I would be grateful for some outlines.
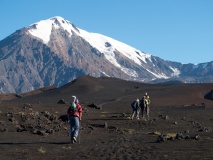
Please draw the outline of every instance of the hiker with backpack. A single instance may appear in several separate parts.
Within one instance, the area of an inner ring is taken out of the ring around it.
[[[131,103],[132,111],[131,119],[132,119],[133,121],[134,117],[137,117],[135,118],[139,120],[139,116],[140,108],[139,103],[139,99],[138,98]]]
[[[145,116],[145,111],[146,113],[145,109],[146,111],[146,102],[145,104],[146,99],[146,95],[145,94],[141,100],[140,99],[140,104],[142,116],[142,120],[144,120]]]
[[[150,100],[149,96],[148,95],[145,102],[146,106],[146,112],[147,120],[149,120],[150,106],[151,101]]]
[[[80,123],[82,116],[82,107],[79,102],[76,96],[72,96],[73,98],[73,102],[71,102],[69,107],[67,111],[67,115],[69,120],[70,128],[70,137],[71,143],[73,143],[77,142],[77,138],[80,130]]]
[[[149,116],[150,106],[150,102],[151,102],[148,95],[147,96],[147,92],[143,97],[140,102],[140,106],[142,111],[142,120],[146,120],[146,116],[147,118],[147,120],[149,120]]]

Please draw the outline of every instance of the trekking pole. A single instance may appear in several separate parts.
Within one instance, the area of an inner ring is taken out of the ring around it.
[[[80,137],[81,127],[80,126],[78,137],[78,141],[80,145]]]
[[[79,128],[78,139],[79,145],[80,143],[80,138],[81,126],[81,122],[79,117]]]

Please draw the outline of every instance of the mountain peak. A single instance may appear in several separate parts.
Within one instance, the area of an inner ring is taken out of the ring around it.
[[[51,19],[55,20],[55,19],[59,20],[66,21],[63,17],[59,16],[55,16],[51,18],[48,19],[53,20]]]
[[[56,16],[46,20],[42,20],[29,26],[28,28],[29,33],[35,37],[36,37],[42,40],[44,42],[42,43],[48,44],[49,40],[50,40],[50,36],[53,28],[56,29],[61,29],[66,30],[69,34],[70,38],[72,34],[72,31],[77,32],[79,32],[77,28],[71,23],[63,18],[59,16]]]

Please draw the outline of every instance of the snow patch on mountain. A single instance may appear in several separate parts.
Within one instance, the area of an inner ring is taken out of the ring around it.
[[[62,17],[57,16],[52,18],[51,18],[47,20],[43,20],[33,24],[29,26],[29,33],[34,36],[43,40],[43,43],[48,44],[48,43],[50,39],[51,32],[53,28],[57,29],[61,28],[65,30],[69,33],[69,34],[71,38],[72,32],[72,31],[76,32],[76,31],[72,24],[68,21],[63,19]]]
[[[117,50],[118,51],[131,60],[132,60],[139,65],[141,65],[141,61],[145,62],[143,63],[148,63],[146,62],[147,58],[150,62],[151,60],[151,55],[147,54],[144,53],[124,43],[118,41],[112,38],[96,33],[90,33],[85,31],[81,29],[78,30],[80,30],[80,34],[79,35],[87,41],[101,52],[105,54],[106,58],[111,62],[113,62],[117,61],[112,59],[115,59],[115,55],[112,53]]]
[[[167,76],[163,73],[159,73],[157,74],[153,72],[148,69],[145,69],[157,78],[161,78],[166,79],[171,78]],[[153,78],[152,80],[154,80]]]
[[[50,20],[45,20],[47,21],[41,21],[38,23],[31,25],[34,27],[28,31],[30,32],[29,33],[38,38],[42,39],[44,41],[42,42],[46,44],[48,43],[50,38],[52,25],[51,26]]]
[[[122,71],[131,77],[135,77],[135,78],[139,77],[136,71],[132,69],[126,68],[122,67],[124,68],[121,68]]]
[[[170,75],[173,77],[178,77],[180,74],[181,73],[180,70],[179,70],[176,68],[174,68],[170,66],[169,68],[174,72]]]
[[[207,63],[203,63],[202,66],[203,69],[207,67]]]
[[[100,72],[107,77],[110,77],[107,73],[99,69]]]

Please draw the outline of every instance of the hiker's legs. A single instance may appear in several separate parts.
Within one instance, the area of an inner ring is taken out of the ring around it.
[[[76,137],[77,139],[79,131],[80,127],[80,125],[79,118],[75,116],[70,116],[70,139],[72,143],[73,141],[73,137]]]
[[[131,119],[133,119],[136,113],[136,109],[135,111],[134,108],[131,116]]]
[[[141,109],[142,115],[142,120],[145,116],[145,107],[143,105]]]
[[[77,138],[79,133],[80,125],[79,118],[78,117],[74,117],[75,121],[75,131],[74,129],[73,137],[76,137]]]
[[[149,117],[150,107],[149,106],[145,107],[147,108],[147,117],[149,121]]]
[[[136,118],[139,119],[140,108],[138,109],[137,110],[137,114]]]
[[[75,121],[74,116],[70,116],[69,120],[70,118],[70,139],[72,142],[73,138],[75,129]]]

